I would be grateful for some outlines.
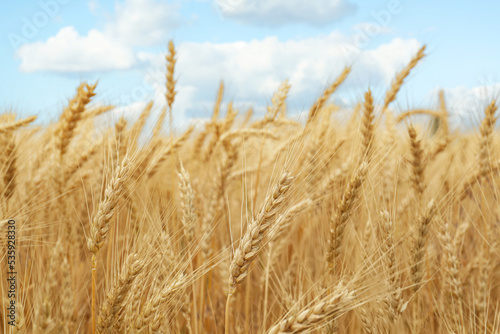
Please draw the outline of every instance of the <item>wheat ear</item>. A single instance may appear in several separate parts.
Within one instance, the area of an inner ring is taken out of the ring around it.
[[[362,136],[362,143],[363,151],[362,156],[366,161],[370,161],[371,150],[373,146],[374,128],[374,123],[373,125],[374,117],[374,107],[372,94],[370,89],[365,94],[365,100],[363,106],[363,115],[361,132]]]
[[[58,123],[56,129],[56,146],[59,152],[61,158],[66,152],[74,133],[74,131],[84,112],[87,105],[95,94],[94,91],[97,85],[97,81],[94,85],[89,85],[85,83],[81,84],[77,90],[77,95],[69,102],[69,106],[64,110]]]
[[[278,209],[282,206],[285,195],[294,179],[294,177],[287,172],[284,172],[281,177],[272,194],[267,197],[262,208],[255,219],[251,221],[245,234],[242,238],[239,246],[235,253],[230,266],[229,279],[229,291],[226,304],[226,311],[225,334],[229,333],[229,308],[231,296],[235,291],[237,286],[242,283],[248,274],[249,267],[261,249],[261,242],[275,219]]]
[[[382,211],[381,216],[382,220],[381,225],[381,229],[384,239],[380,249],[383,251],[383,261],[387,269],[388,275],[387,283],[389,291],[390,291],[384,301],[384,307],[391,323],[395,321],[399,317],[403,303],[403,300],[401,295],[400,278],[397,268],[395,249],[395,245],[393,239],[393,223],[388,211]]]
[[[412,158],[411,162],[411,166],[412,172],[410,176],[415,193],[419,203],[424,193],[425,186],[424,181],[424,155],[423,150],[421,146],[421,140],[417,139],[417,134],[415,129],[413,126],[409,126],[408,131],[410,141]]]
[[[221,79],[219,86],[217,94],[216,103],[215,101],[212,118],[212,123],[216,122],[219,116],[220,112],[220,108],[224,93],[224,83]]]
[[[340,203],[337,208],[335,213],[330,222],[330,233],[329,246],[327,252],[327,261],[330,271],[334,268],[340,254],[340,250],[345,228],[352,212],[353,205],[357,196],[367,170],[367,166],[366,162],[363,162],[358,169],[345,190]]]
[[[264,119],[258,121],[251,125],[254,128],[261,128],[275,120],[279,112],[284,109],[285,105],[285,101],[288,95],[291,86],[289,85],[288,80],[284,80],[281,84],[277,91],[273,95],[272,100],[271,98],[272,105],[267,107],[267,112]]]
[[[342,315],[349,311],[349,304],[355,300],[354,292],[346,288],[341,287],[331,295],[317,302],[313,305],[298,312],[298,315],[287,318],[282,320],[267,331],[267,334],[274,334],[297,333],[308,332],[337,319]]]
[[[412,250],[412,258],[413,262],[411,268],[411,274],[412,280],[414,284],[414,290],[417,291],[421,286],[422,279],[424,275],[424,266],[423,262],[425,253],[425,247],[427,240],[427,236],[431,221],[435,215],[437,210],[436,205],[434,200],[431,200],[428,205],[426,210],[423,215],[419,218],[416,228],[415,242],[414,246]]]
[[[194,205],[195,197],[194,191],[191,184],[190,177],[188,173],[181,164],[181,169],[178,175],[179,179],[179,185],[181,202],[182,214],[181,222],[183,226],[184,235],[186,240],[186,245],[188,248],[193,239],[194,232],[194,228],[197,218]]]
[[[176,61],[176,51],[172,40],[170,40],[168,47],[169,52],[166,56],[167,66],[166,83],[166,87],[167,91],[165,96],[169,110],[169,131],[172,136],[173,130],[173,124],[172,105],[174,101],[175,97],[177,93],[175,90],[176,81],[174,78],[174,73]]]
[[[326,102],[330,97],[345,80],[351,71],[351,67],[345,67],[342,72],[339,76],[330,86],[325,89],[320,97],[311,107],[309,111],[308,119],[306,124],[310,124],[315,118],[318,112],[322,109]]]
[[[397,74],[395,79],[392,83],[390,90],[387,93],[385,98],[383,110],[384,110],[388,107],[390,103],[394,101],[396,96],[400,89],[405,79],[410,73],[411,71],[425,55],[426,44],[418,50],[416,55],[412,58],[410,62],[402,71]]]
[[[252,220],[245,234],[242,238],[239,248],[235,252],[230,268],[229,281],[230,291],[233,293],[237,285],[241,284],[248,274],[248,270],[251,263],[254,260],[261,248],[261,242],[271,225],[275,220],[276,215],[284,200],[284,196],[288,190],[294,178],[287,171],[282,175],[272,194],[267,197],[262,208],[256,218]]]
[[[140,333],[149,326],[150,329],[154,332],[159,330],[163,316],[161,310],[161,306],[169,302],[173,298],[174,294],[184,291],[189,282],[187,275],[181,274],[172,281],[155,293],[148,303],[144,307],[140,315],[136,318],[135,325],[136,332]]]
[[[118,318],[119,313],[121,312],[126,298],[133,285],[134,281],[144,267],[145,263],[144,259],[140,259],[136,254],[129,256],[125,263],[121,274],[118,278],[109,292],[101,308],[97,322],[97,333],[107,333],[114,325]]]
[[[12,196],[16,188],[17,157],[15,137],[12,132],[9,137],[7,146],[4,152],[6,159],[5,161],[7,165],[3,177],[4,185],[5,189],[4,192],[4,196],[8,201]]]
[[[30,117],[17,121],[7,123],[0,125],[0,134],[6,133],[9,132],[14,131],[31,123],[36,120],[37,116],[30,116]]]
[[[480,130],[481,137],[479,147],[479,176],[486,176],[490,169],[490,158],[492,149],[493,139],[493,134],[494,126],[496,122],[497,118],[495,114],[498,108],[494,99],[485,109],[485,117],[481,123]]]
[[[268,113],[272,116],[273,120],[284,107],[285,105],[285,101],[288,95],[289,91],[291,87],[288,80],[284,80],[286,81],[282,82],[277,92],[274,94],[272,100],[271,98],[272,105],[269,109],[268,107]]]
[[[457,230],[454,237],[451,236],[449,223],[447,221],[440,224],[440,238],[442,242],[444,263],[443,267],[444,271],[444,276],[446,285],[444,290],[443,297],[450,307],[448,308],[447,313],[450,319],[452,331],[453,329],[456,333],[460,327],[460,318],[459,313],[462,309],[462,283],[460,277],[460,264],[459,257],[460,251],[459,242],[453,242],[461,239],[461,238],[468,228],[468,223],[466,222],[461,224]]]
[[[104,243],[110,228],[110,221],[117,209],[119,200],[123,194],[125,188],[125,184],[129,177],[131,169],[133,165],[131,160],[127,157],[125,157],[121,165],[117,169],[114,176],[110,181],[105,191],[104,198],[99,204],[97,214],[92,221],[90,231],[90,236],[87,241],[87,247],[93,254],[97,254]]]

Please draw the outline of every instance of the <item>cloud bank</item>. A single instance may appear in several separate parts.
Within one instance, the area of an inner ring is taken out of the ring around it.
[[[339,20],[356,12],[356,6],[350,2],[345,0],[311,0],[307,1],[297,0],[215,0],[215,2],[224,17],[225,17],[249,24],[265,24],[271,26],[278,26],[293,23],[303,23],[315,26],[322,26]]]

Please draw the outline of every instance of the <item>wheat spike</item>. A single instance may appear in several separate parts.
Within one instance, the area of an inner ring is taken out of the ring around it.
[[[396,96],[400,89],[405,79],[410,73],[411,71],[425,55],[426,45],[423,45],[418,51],[416,55],[412,58],[409,64],[400,72],[396,76],[396,77],[392,83],[391,87],[387,93],[384,101],[384,105],[383,110],[385,110],[389,105],[389,104],[395,100]]]

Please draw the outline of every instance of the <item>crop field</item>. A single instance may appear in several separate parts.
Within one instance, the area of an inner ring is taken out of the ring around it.
[[[166,107],[157,113],[151,101],[137,119],[107,117],[114,107],[96,103],[101,93],[98,82],[82,82],[54,122],[47,125],[6,110],[0,116],[0,243],[1,288],[0,331],[6,333],[354,333],[500,333],[499,285],[500,181],[499,138],[495,125],[498,113],[495,99],[485,105],[477,123],[466,130],[451,127],[444,95],[441,91],[434,109],[399,110],[393,103],[410,72],[418,72],[418,64],[425,55],[425,45],[399,71],[384,94],[372,94],[367,82],[364,96],[349,110],[329,102],[352,69],[346,66],[298,117],[286,111],[290,85],[286,80],[272,93],[265,116],[223,104],[225,83],[216,81],[212,118],[181,129],[171,126],[176,117],[176,48],[171,41],[166,56]]]

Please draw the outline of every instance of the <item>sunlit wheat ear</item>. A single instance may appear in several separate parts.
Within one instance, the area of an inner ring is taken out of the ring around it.
[[[362,333],[365,334],[375,334],[377,329],[377,328],[375,324],[375,317],[372,311],[368,305],[364,306],[360,306],[357,310],[357,314],[359,315],[361,323]]]
[[[30,116],[30,117],[17,121],[6,123],[0,125],[0,134],[2,134],[8,132],[14,131],[28,125],[34,121],[35,121],[37,117],[35,116]]]
[[[363,162],[357,170],[353,177],[350,181],[342,196],[342,199],[330,221],[330,234],[329,243],[327,251],[327,257],[328,269],[330,270],[334,269],[335,265],[338,261],[340,254],[342,241],[344,234],[345,228],[350,217],[351,216],[354,203],[364,179],[368,166],[366,162]]]
[[[118,207],[118,203],[123,194],[126,183],[129,178],[131,170],[133,167],[133,161],[127,157],[125,157],[121,164],[117,169],[113,177],[110,181],[107,187],[103,198],[99,204],[96,216],[92,220],[90,228],[90,235],[87,240],[87,247],[93,254],[97,254],[103,245],[110,229],[110,222]]]
[[[219,118],[220,110],[221,105],[224,94],[224,82],[221,80],[219,84],[218,92],[217,93],[217,97],[214,105],[212,117],[212,123],[216,121]]]
[[[62,317],[61,322],[61,327],[67,329],[67,333],[72,331],[74,324],[73,314],[74,306],[74,295],[72,285],[72,275],[71,268],[66,257],[64,257],[61,267],[61,270],[63,274],[62,288],[61,299],[61,313]]]
[[[262,246],[261,243],[271,226],[276,220],[276,216],[277,212],[283,203],[285,195],[289,189],[294,177],[286,171],[281,176],[281,177],[272,194],[267,196],[261,209],[256,217],[249,224],[246,232],[242,238],[239,246],[234,255],[229,268],[229,291],[226,302],[225,321],[225,334],[229,333],[229,314],[231,297],[235,291],[238,285],[242,283],[248,275],[249,267],[260,251]]]
[[[494,99],[485,109],[485,116],[482,122],[481,121],[480,132],[481,136],[479,146],[479,175],[483,176],[487,175],[490,170],[490,165],[491,157],[493,150],[493,133],[495,124],[497,120],[495,114],[498,108]]]
[[[277,92],[274,94],[272,100],[271,98],[272,105],[273,106],[268,109],[269,114],[273,115],[273,120],[277,116],[280,111],[283,111],[285,106],[285,101],[288,95],[289,91],[291,87],[288,80],[285,80],[280,86]]]
[[[11,198],[16,188],[16,181],[17,161],[17,157],[15,136],[11,133],[8,140],[7,146],[3,154],[5,154],[6,158],[5,163],[6,161],[5,171],[3,177],[3,183],[5,188],[4,191],[4,196],[7,200]]]
[[[290,186],[294,178],[286,171],[281,177],[272,194],[267,197],[262,208],[256,217],[250,223],[246,232],[240,241],[240,245],[235,252],[230,268],[229,281],[231,294],[235,290],[237,285],[241,284],[248,274],[248,270],[250,265],[255,258],[262,247],[261,243],[272,223],[274,223],[277,212],[283,203],[284,197]]]
[[[363,106],[363,116],[361,128],[362,142],[362,156],[366,161],[370,161],[373,144],[374,132],[374,107],[372,94],[370,89],[365,94],[365,100]]]
[[[460,269],[461,265],[459,257],[459,247],[454,247],[462,241],[455,242],[462,239],[469,226],[468,222],[465,222],[459,225],[454,237],[451,236],[450,225],[447,221],[444,222],[440,222],[440,232],[439,236],[441,240],[444,252],[443,257],[444,266],[443,267],[444,287],[442,293],[444,303],[449,304],[446,314],[449,319],[451,329],[459,333],[460,323],[460,318],[459,316],[462,305],[462,286]]]
[[[181,164],[181,169],[178,175],[179,181],[180,196],[181,200],[182,215],[181,222],[183,226],[184,235],[186,240],[186,247],[190,247],[190,245],[193,239],[194,233],[195,224],[197,220],[197,217],[194,204],[195,200],[195,196],[194,191],[192,187],[190,177],[188,173]]]
[[[342,315],[348,312],[352,308],[351,304],[355,301],[355,295],[353,291],[339,285],[330,296],[318,301],[307,307],[299,311],[297,315],[286,318],[282,320],[272,327],[266,332],[269,334],[275,334],[296,333],[309,332],[314,329],[320,328],[324,326],[328,323],[339,318]]]
[[[176,80],[174,80],[174,73],[176,61],[176,51],[172,40],[170,40],[168,47],[169,53],[166,55],[167,67],[166,82],[167,80],[166,88],[167,86],[166,98],[168,106],[171,110],[176,94],[175,88]]]
[[[322,95],[318,99],[311,107],[309,111],[308,119],[307,120],[307,124],[309,124],[315,120],[317,114],[323,107],[332,94],[336,91],[339,86],[344,82],[351,71],[351,67],[345,67],[344,69],[337,79],[328,87],[324,90]]]
[[[419,202],[422,198],[425,189],[424,176],[424,170],[425,166],[424,161],[424,152],[422,148],[422,144],[420,139],[417,139],[417,134],[415,129],[411,124],[408,128],[408,132],[410,140],[412,158],[411,159],[411,174],[410,178],[416,195],[416,197]]]
[[[63,248],[63,243],[61,239],[59,239],[54,247],[51,249],[50,254],[49,263],[43,284],[39,290],[38,289],[40,298],[37,302],[34,312],[34,333],[43,333],[50,332],[56,329],[56,322],[52,313],[51,300],[50,296],[53,294],[58,282],[56,278],[58,270],[57,269],[61,263]]]
[[[417,53],[410,62],[402,71],[398,73],[385,97],[383,111],[389,106],[389,104],[395,100],[396,96],[400,89],[405,79],[410,73],[410,72],[418,63],[425,55],[426,44],[419,49]]]
[[[174,73],[176,61],[176,51],[172,40],[170,40],[168,47],[169,52],[166,56],[167,65],[166,82],[166,93],[165,95],[168,107],[169,115],[169,130],[171,136],[173,132],[173,122],[172,107],[175,97],[177,93],[175,90],[176,81],[174,78]]]
[[[135,279],[146,264],[145,259],[141,259],[137,254],[129,256],[124,265],[120,275],[113,285],[110,291],[109,291],[100,311],[97,322],[97,333],[108,333],[118,319],[120,313],[123,312],[125,301],[133,285]]]
[[[97,81],[94,85],[90,85],[83,83],[78,87],[76,96],[69,102],[69,106],[64,110],[59,121],[56,126],[55,136],[56,142],[56,147],[61,158],[65,154],[70,143],[74,135],[74,131],[92,97],[96,95],[94,91],[97,85]]]
[[[403,305],[402,290],[400,284],[400,276],[396,260],[395,245],[393,236],[394,234],[394,225],[388,211],[384,211],[380,213],[382,221],[380,222],[382,241],[381,249],[383,253],[383,262],[387,271],[387,285],[389,292],[384,301],[384,307],[390,323],[394,322],[399,317]]]
[[[104,106],[98,106],[90,109],[85,112],[82,116],[82,120],[86,120],[97,117],[98,116],[104,114],[109,111],[115,109],[115,106],[111,105],[108,105]]]
[[[488,320],[490,294],[492,289],[491,284],[495,274],[495,269],[498,263],[497,257],[492,254],[492,250],[498,249],[498,224],[492,224],[488,223],[483,227],[483,232],[486,240],[482,241],[481,249],[479,251],[476,257],[478,264],[477,280],[475,286],[474,306],[479,332],[492,332],[491,325]]]
[[[185,289],[188,279],[185,275],[182,274],[165,283],[168,283],[159,289],[145,304],[141,313],[136,315],[134,327],[137,334],[149,327],[152,331],[157,331],[161,325],[161,321],[163,318],[162,308],[168,305],[175,296]]]
[[[425,210],[419,218],[415,227],[414,244],[412,251],[412,259],[411,276],[414,286],[414,290],[417,291],[421,286],[425,271],[425,265],[424,260],[426,243],[427,243],[429,227],[437,211],[435,200],[431,200]]]
[[[278,89],[273,95],[272,100],[271,98],[272,105],[267,108],[267,112],[262,120],[259,120],[251,125],[251,127],[259,129],[274,121],[278,115],[278,113],[284,109],[286,99],[291,86],[288,84],[288,80],[284,80]]]

